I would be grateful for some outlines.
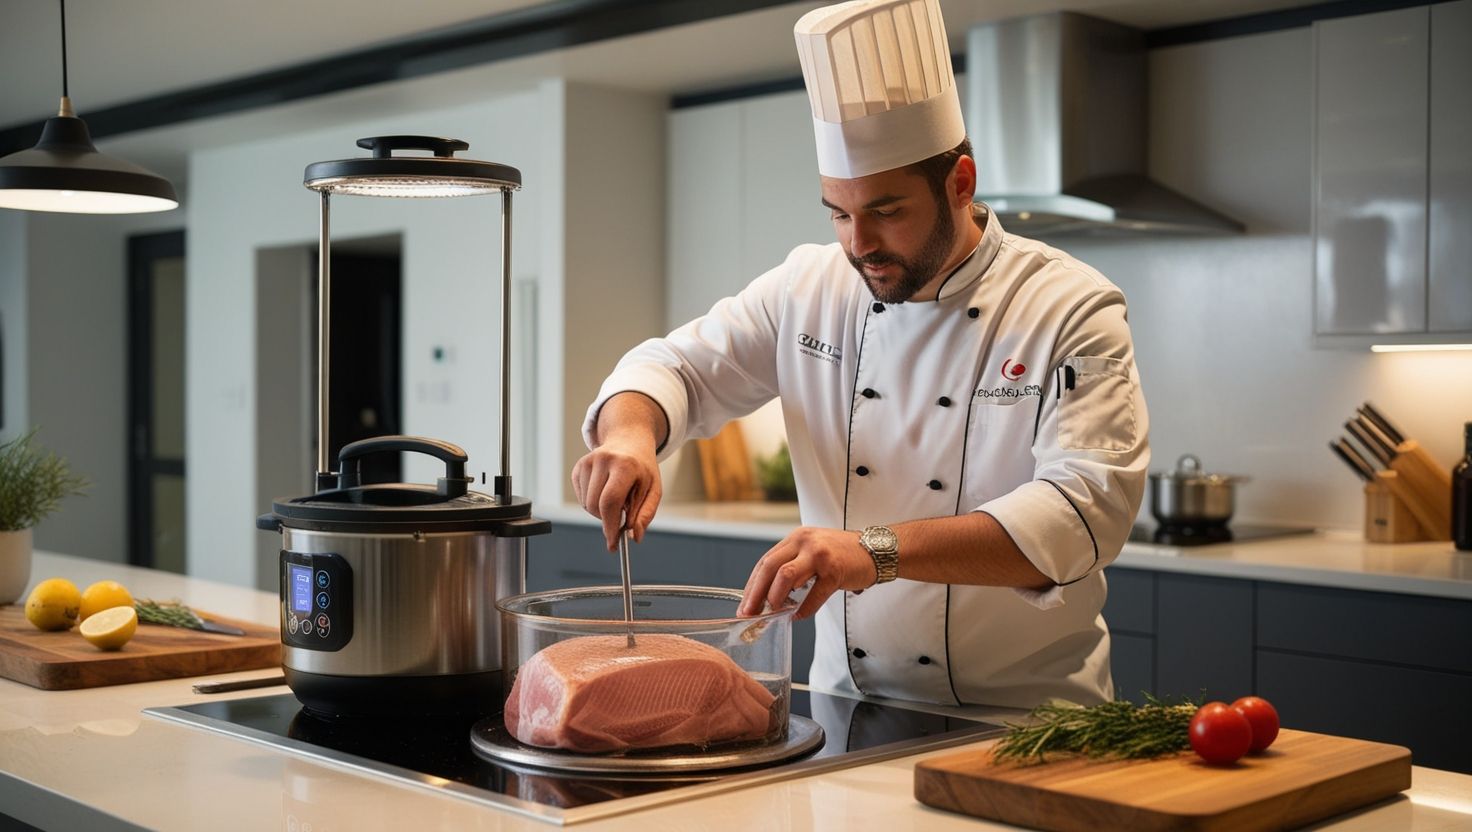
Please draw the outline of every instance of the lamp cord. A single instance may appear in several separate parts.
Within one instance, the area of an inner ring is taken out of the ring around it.
[[[65,0],[60,0],[61,26],[61,37],[63,65],[63,97],[69,97],[67,61],[66,31]]]

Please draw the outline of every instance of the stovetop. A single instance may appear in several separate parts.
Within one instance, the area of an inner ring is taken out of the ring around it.
[[[1242,542],[1313,533],[1314,529],[1310,527],[1298,527],[1244,524],[1222,524],[1195,526],[1167,526],[1142,523],[1134,525],[1128,538],[1130,542],[1156,544],[1177,547],[1201,546],[1222,543]]]
[[[292,693],[146,710],[149,715],[265,744],[286,751],[372,773],[559,824],[610,816],[654,805],[971,742],[1003,731],[995,725],[793,688],[791,712],[815,720],[825,731],[825,744],[806,758],[765,768],[663,777],[634,775],[612,778],[582,774],[561,774],[489,762],[472,751],[469,731],[475,719],[401,721],[324,719],[304,710]]]

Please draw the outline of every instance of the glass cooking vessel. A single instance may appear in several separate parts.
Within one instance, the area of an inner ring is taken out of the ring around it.
[[[787,737],[791,692],[791,631],[796,605],[750,617],[736,617],[742,594],[740,590],[692,586],[646,585],[633,587],[634,622],[624,621],[622,588],[617,586],[589,587],[522,594],[503,599],[496,604],[501,614],[505,696],[509,696],[518,673],[539,651],[565,640],[590,636],[616,637],[621,640],[632,634],[636,644],[641,636],[676,634],[719,649],[774,696],[769,732],[760,743],[779,742]]]

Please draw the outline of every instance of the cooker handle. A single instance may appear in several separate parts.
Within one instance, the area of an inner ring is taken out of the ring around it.
[[[433,456],[443,461],[446,466],[445,475],[437,481],[437,491],[440,496],[450,499],[466,494],[471,481],[464,472],[468,457],[464,450],[453,444],[434,438],[398,435],[389,435],[355,441],[344,446],[339,453],[338,489],[357,488],[361,483],[359,459],[367,455],[386,452],[415,452]]]
[[[455,152],[468,150],[469,144],[462,140],[428,136],[397,135],[364,138],[357,141],[357,146],[372,151],[375,158],[392,158],[392,151],[406,149],[431,151],[439,158],[453,158]]]

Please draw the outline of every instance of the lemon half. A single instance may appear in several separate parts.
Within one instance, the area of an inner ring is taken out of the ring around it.
[[[41,630],[66,630],[78,621],[81,602],[81,593],[71,581],[61,578],[51,578],[41,582],[33,589],[26,602],[25,613],[27,620]]]
[[[133,637],[137,628],[137,613],[133,606],[113,607],[94,614],[86,619],[79,628],[79,632],[87,641],[103,650],[114,650],[120,648]]]
[[[133,607],[134,600],[128,590],[118,582],[110,580],[104,580],[92,584],[83,591],[81,596],[80,619],[84,621],[94,614],[113,607]]]

